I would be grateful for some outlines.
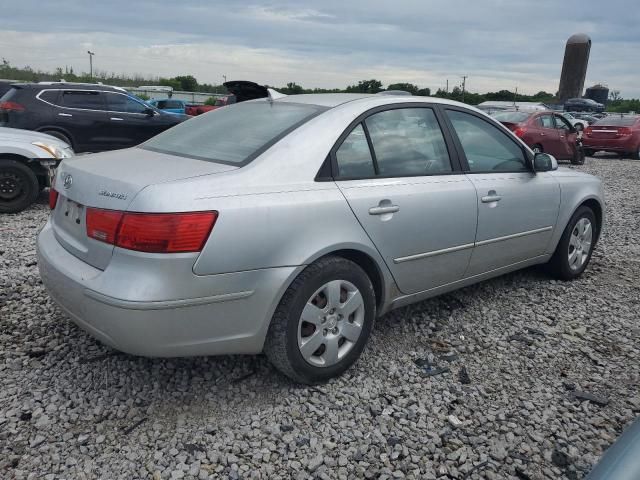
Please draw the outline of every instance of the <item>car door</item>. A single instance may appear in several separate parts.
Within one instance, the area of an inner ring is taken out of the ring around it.
[[[532,147],[537,144],[541,144],[543,152],[556,156],[564,153],[564,148],[560,139],[552,113],[544,113],[537,116],[536,121],[539,131],[538,135],[539,139],[532,144]]]
[[[62,91],[58,97],[59,107],[55,113],[56,124],[70,134],[77,152],[99,152],[110,148],[110,138],[108,132],[109,119],[105,103],[103,92],[94,90],[71,89]]]
[[[554,114],[554,118],[557,132],[558,132],[561,151],[556,158],[563,159],[572,159],[576,150],[577,136],[577,132],[573,127],[571,123],[561,115],[557,114]]]
[[[360,119],[347,130],[332,152],[335,180],[357,218],[377,248],[393,275],[400,290],[407,294],[430,289],[461,279],[469,263],[475,235],[477,216],[477,201],[474,186],[461,171],[455,153],[450,155],[436,112],[423,104],[404,104],[401,109],[396,106],[379,109]]]
[[[468,277],[484,273],[543,255],[551,238],[558,214],[560,202],[560,186],[549,172],[534,172],[531,167],[531,160],[522,144],[501,127],[486,117],[467,110],[447,107],[446,113],[463,166],[477,191],[478,219],[475,246],[466,276]]]
[[[155,111],[148,106],[130,97],[126,93],[106,92],[107,104],[109,112],[109,130],[113,140],[113,148],[126,148],[138,145],[143,142],[154,136],[162,130],[158,128],[157,115]]]

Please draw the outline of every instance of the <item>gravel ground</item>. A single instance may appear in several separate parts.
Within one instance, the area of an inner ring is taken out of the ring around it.
[[[605,449],[640,412],[640,326],[638,322],[640,259],[640,162],[612,159],[589,159],[581,169],[600,176],[606,184],[608,225],[585,276],[571,284],[552,281],[536,268],[518,272],[391,313],[379,321],[361,360],[344,376],[320,387],[295,386],[272,369],[263,357],[231,357],[175,359],[145,359],[118,353],[100,344],[65,319],[46,294],[39,279],[33,240],[47,216],[46,199],[22,214],[0,216],[0,478],[13,479],[255,478],[260,479],[311,478],[582,479]],[[450,371],[430,377],[420,362],[426,359]]]

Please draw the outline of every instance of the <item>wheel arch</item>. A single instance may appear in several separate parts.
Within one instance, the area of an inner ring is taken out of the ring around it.
[[[22,163],[31,169],[37,177],[46,177],[47,173],[45,169],[35,160],[24,155],[15,153],[0,153],[0,159],[10,160],[14,160]]]
[[[54,126],[44,125],[46,126],[39,127],[35,130],[41,133],[52,132],[50,131],[57,132],[65,136],[69,141],[70,146],[75,150],[76,148],[76,142],[73,136],[67,129],[58,126]]]
[[[599,239],[602,230],[603,220],[603,207],[597,199],[593,198],[590,198],[585,200],[577,206],[572,215],[577,211],[580,207],[585,206],[589,208],[593,211],[596,218],[597,225],[596,226],[597,230],[596,233],[596,244]]]

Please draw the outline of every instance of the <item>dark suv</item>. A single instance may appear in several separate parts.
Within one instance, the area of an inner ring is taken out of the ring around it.
[[[79,84],[56,82],[43,82],[31,84],[13,84],[11,89],[0,99],[0,126],[40,131],[52,135],[70,144],[76,152],[97,152],[132,147],[189,118],[185,115],[170,114],[158,110],[129,95],[124,89],[96,84]]]
[[[564,105],[564,110],[568,112],[603,112],[606,107],[602,104],[594,101],[594,100],[586,98],[573,98],[566,101]]]

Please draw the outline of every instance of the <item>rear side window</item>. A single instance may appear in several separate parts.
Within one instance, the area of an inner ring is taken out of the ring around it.
[[[371,177],[375,175],[375,171],[373,161],[365,133],[361,124],[358,124],[347,137],[336,152],[336,157],[338,169],[338,176],[342,178],[349,177],[353,178],[364,177]]]
[[[464,151],[471,172],[511,172],[528,171],[527,165],[522,148],[494,125],[473,115],[457,111],[449,110],[447,112],[455,131]]]
[[[46,102],[56,105],[58,104],[58,100],[59,92],[58,90],[46,90],[41,92],[37,97]]]
[[[451,165],[445,141],[433,110],[429,108],[403,108],[384,111],[371,115],[365,121],[371,140],[380,176],[411,176],[447,173],[452,171]]]
[[[105,110],[104,96],[103,96],[102,92],[92,91],[70,90],[72,91],[63,91],[60,101],[60,105],[64,107],[91,110]]]
[[[199,116],[182,123],[162,133],[143,144],[142,148],[164,153],[241,166],[249,162],[286,135],[315,116],[326,110],[326,108],[314,105],[283,102],[253,101],[238,104],[214,110],[206,115]]]
[[[107,110],[116,112],[129,113],[145,113],[148,108],[147,106],[126,95],[116,93],[106,92],[107,103],[108,107]]]
[[[552,116],[548,114],[544,115],[542,115],[538,117],[537,122],[541,127],[545,128],[554,129],[555,127]]]

